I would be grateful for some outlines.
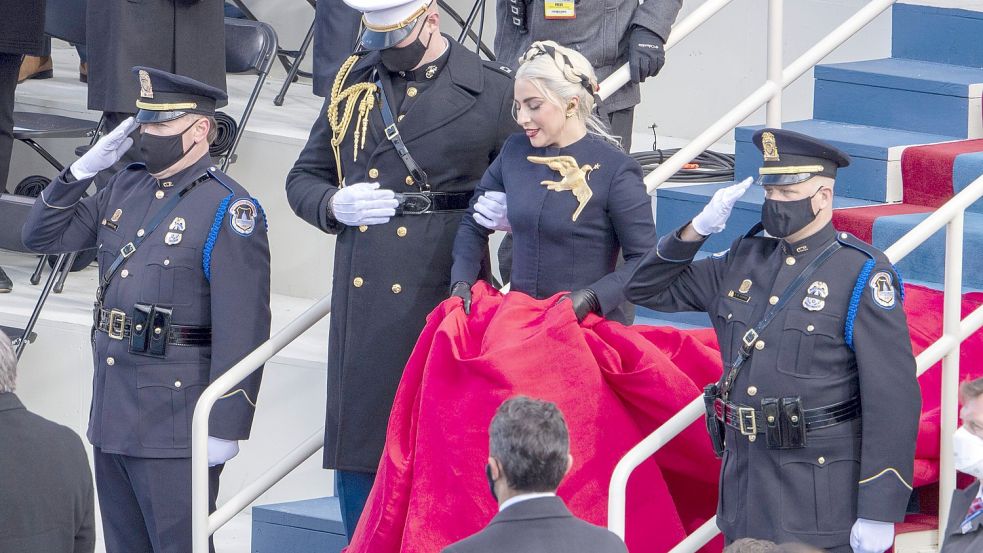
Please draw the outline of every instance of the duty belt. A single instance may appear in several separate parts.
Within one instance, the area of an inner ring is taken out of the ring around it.
[[[408,193],[399,193],[395,195],[399,203],[395,215],[415,215],[431,213],[452,212],[461,212],[467,210],[470,204],[472,193],[413,192]]]
[[[143,331],[139,324],[134,325],[131,317],[127,316],[125,312],[117,309],[108,310],[100,308],[96,318],[96,330],[107,334],[111,339],[120,340],[129,340],[132,334],[135,325],[138,332]],[[166,332],[168,344],[178,346],[207,346],[211,344],[211,327],[205,327],[170,324],[165,328],[154,328],[153,332],[158,335]]]
[[[725,401],[717,398],[714,403],[714,408],[717,419],[740,432],[743,436],[751,436],[766,433],[770,422],[774,426],[775,420],[769,421],[762,410]],[[859,396],[845,401],[822,407],[803,410],[802,415],[805,421],[805,431],[811,431],[832,426],[858,418],[861,413],[861,404]]]

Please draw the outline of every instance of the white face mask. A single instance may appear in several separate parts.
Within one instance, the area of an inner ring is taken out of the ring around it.
[[[968,431],[965,427],[961,426],[955,432],[953,436],[954,460],[955,467],[958,471],[975,477],[979,479],[983,479],[983,440]]]

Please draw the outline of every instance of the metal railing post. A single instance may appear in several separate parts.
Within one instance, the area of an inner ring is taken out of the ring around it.
[[[942,336],[956,338],[955,344],[942,360],[941,420],[940,425],[941,442],[940,446],[939,507],[939,544],[943,543],[945,535],[945,527],[948,519],[950,499],[956,484],[956,476],[954,465],[952,435],[956,428],[957,422],[959,368],[961,343],[958,339],[960,332],[961,320],[963,247],[965,210],[953,215],[947,226],[944,279],[943,320]]]
[[[766,127],[780,128],[782,123],[782,105],[783,47],[783,0],[769,0],[768,9],[767,62],[767,79],[780,87],[778,92],[769,100],[766,110]]]

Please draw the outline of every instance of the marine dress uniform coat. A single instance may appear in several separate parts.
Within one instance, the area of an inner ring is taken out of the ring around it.
[[[161,182],[151,176],[141,164],[133,164],[113,177],[108,186],[92,196],[81,197],[92,179],[74,180],[67,169],[47,187],[33,207],[23,231],[24,245],[41,253],[52,254],[97,247],[100,280],[126,244],[146,235],[143,243],[127,259],[105,291],[102,310],[116,310],[131,320],[137,303],[167,307],[172,309],[171,325],[210,327],[211,346],[167,345],[163,358],[130,353],[130,339],[116,339],[101,330],[93,332],[94,384],[87,438],[101,452],[144,458],[187,458],[191,456],[190,430],[195,402],[206,387],[270,336],[269,257],[265,215],[246,191],[229,177],[213,169],[207,155],[192,166]],[[208,435],[229,440],[248,439],[262,374],[257,371],[214,405]],[[160,208],[187,185],[202,178],[152,232],[147,227]]]
[[[384,131],[378,100],[369,112],[364,147],[354,147],[352,122],[339,147],[342,181],[332,151],[332,130],[328,121],[329,99],[314,125],[309,140],[286,180],[288,201],[298,216],[324,232],[337,235],[334,266],[328,360],[328,389],[324,467],[374,473],[381,455],[392,401],[406,362],[431,310],[447,297],[450,283],[451,249],[462,211],[395,216],[386,224],[351,228],[333,219],[329,204],[342,183],[379,182],[381,188],[397,192],[472,193],[509,133],[516,128],[511,116],[512,80],[508,70],[485,62],[449,38],[449,48],[438,61],[402,75],[388,73],[376,52],[363,56],[352,68],[341,89],[381,79],[406,148],[428,176],[429,187],[414,181]]]
[[[524,134],[514,134],[506,142],[500,155],[485,174],[472,202],[488,191],[505,192],[514,243],[511,289],[542,299],[560,292],[589,288],[597,294],[604,316],[623,323],[627,321],[620,306],[625,300],[623,289],[634,267],[655,240],[651,201],[645,189],[639,164],[619,148],[599,137],[589,134],[567,147],[534,148]],[[475,283],[491,231],[474,221],[472,208],[463,218],[454,247],[454,263],[451,281]],[[589,166],[585,181],[592,194],[575,221],[571,218],[581,204],[571,190],[550,191],[541,181],[561,181],[561,173],[546,165],[529,161],[528,156],[540,158],[570,158],[559,162],[564,172]],[[617,259],[622,248],[626,262],[616,270]]]
[[[905,315],[902,307],[903,287],[888,259],[873,247],[828,225],[815,234],[797,243],[749,234],[735,241],[727,252],[696,261],[692,260],[703,242],[685,242],[675,233],[663,237],[639,264],[625,291],[629,301],[660,311],[703,311],[709,314],[719,340],[725,372],[737,355],[746,332],[755,326],[788,285],[831,243],[842,246],[797,289],[769,326],[752,342],[751,355],[735,379],[728,401],[760,411],[767,398],[799,397],[805,410],[821,408],[859,397],[861,408],[858,418],[807,432],[805,448],[769,450],[763,424],[754,429],[748,418],[743,432],[727,425],[716,523],[729,540],[751,537],[781,542],[800,541],[835,552],[850,552],[849,535],[856,518],[893,522],[902,521],[910,494],[920,398]]]
[[[185,76],[226,91],[224,12],[224,0],[87,0],[86,25],[86,45],[89,64],[88,83],[88,108],[99,111],[133,113],[139,90],[133,86],[132,66],[146,66]],[[222,99],[219,108],[227,103]]]

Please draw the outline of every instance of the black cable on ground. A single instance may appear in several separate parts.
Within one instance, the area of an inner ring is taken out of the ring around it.
[[[39,196],[41,192],[50,182],[49,178],[39,175],[33,175],[25,178],[18,183],[14,190],[14,194],[17,195],[31,197],[35,198]]]
[[[668,182],[703,183],[730,181],[734,179],[735,156],[708,150],[700,154],[669,179]],[[652,151],[644,152],[637,152],[630,154],[642,167],[643,175],[647,175],[680,150],[679,148],[667,149],[658,149],[657,144],[656,125],[651,125],[654,137]]]
[[[209,153],[212,157],[217,158],[222,156],[229,152],[236,134],[238,125],[235,119],[223,112],[216,112],[215,116],[217,135],[215,141],[209,146]]]

